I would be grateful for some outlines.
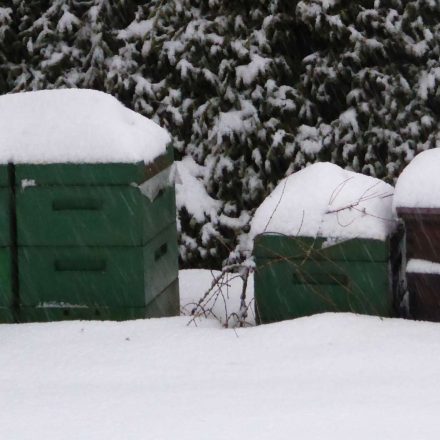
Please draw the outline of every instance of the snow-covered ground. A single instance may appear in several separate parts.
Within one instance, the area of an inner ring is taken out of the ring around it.
[[[326,314],[265,326],[226,330],[214,319],[197,320],[197,326],[188,324],[188,316],[127,322],[70,322],[0,326],[0,438],[5,440],[134,439],[151,440],[280,439],[366,439],[426,440],[440,438],[440,325],[346,314]],[[182,298],[191,299],[190,288],[197,296],[210,281],[210,274],[198,271],[181,272],[183,293]]]

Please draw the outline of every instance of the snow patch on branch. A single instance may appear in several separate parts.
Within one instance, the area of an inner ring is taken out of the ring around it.
[[[241,100],[241,110],[233,110],[226,112],[221,112],[218,117],[211,133],[216,135],[217,139],[217,143],[221,144],[223,137],[232,138],[234,134],[241,138],[253,131],[256,126],[256,121],[258,120],[257,111],[253,104],[247,100]]]
[[[359,131],[359,126],[357,120],[357,113],[355,109],[354,108],[350,108],[344,112],[340,115],[339,119],[343,126],[347,127],[351,127],[353,129],[354,133],[358,133]]]
[[[301,125],[298,129],[298,133],[296,139],[300,145],[301,150],[308,154],[315,154],[319,152],[322,148],[322,138],[317,128],[306,125]]]
[[[217,212],[221,205],[220,201],[211,198],[208,194],[203,183],[205,169],[199,165],[190,157],[186,157],[181,161],[176,161],[177,172],[176,183],[176,202],[178,210],[185,208],[190,215],[199,223],[204,223],[208,217],[216,217]]]
[[[246,86],[248,86],[254,82],[258,76],[258,75],[265,74],[272,62],[272,59],[262,57],[256,54],[251,54],[251,61],[249,64],[242,66],[238,66],[236,69],[237,85],[242,83]]]

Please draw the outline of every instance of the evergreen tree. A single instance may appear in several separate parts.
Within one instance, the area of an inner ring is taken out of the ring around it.
[[[208,213],[204,222],[200,223],[183,207],[179,214],[182,232],[183,251],[181,255],[186,265],[217,264],[235,247],[237,235],[247,226],[251,213],[289,167],[287,158],[291,153],[302,101],[294,87],[303,53],[291,49],[297,47],[298,31],[295,27],[292,3],[285,1],[251,2],[176,0],[140,7],[133,22],[118,35],[125,43],[119,54],[121,58],[129,52],[131,60],[137,60],[128,74],[135,82],[119,80],[119,86],[127,85],[133,90],[134,108],[154,118],[173,133],[175,145],[181,156],[189,155],[206,170],[203,181],[210,196],[222,202],[216,212]]]
[[[440,4],[432,1],[366,0],[357,2],[339,1],[311,1],[300,1],[297,8],[297,19],[308,26],[319,49],[312,55],[304,60],[304,72],[301,78],[301,91],[310,102],[314,119],[314,129],[321,133],[322,146],[315,157],[321,160],[330,160],[340,165],[393,182],[404,166],[417,152],[435,145],[438,129],[436,102],[436,68],[438,63]]]
[[[328,160],[353,170],[393,181],[416,152],[438,145],[440,102],[440,4],[431,0],[303,0],[299,1],[279,0],[152,0],[145,2],[130,0],[4,0],[0,7],[0,93],[47,88],[71,87],[96,88],[110,93],[135,110],[153,119],[171,132],[178,160],[182,158],[208,193],[209,207],[196,217],[184,202],[179,210],[181,257],[184,266],[219,266],[232,252],[245,232],[254,210],[282,177],[318,160]]]
[[[0,92],[4,90],[8,90],[10,66],[13,61],[13,47],[15,46],[16,36],[13,27],[13,11],[10,4],[7,1],[5,5],[0,6]]]

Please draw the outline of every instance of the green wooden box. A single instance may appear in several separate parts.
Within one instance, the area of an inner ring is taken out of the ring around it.
[[[140,187],[128,186],[45,186],[27,187],[18,191],[16,198],[18,246],[140,246],[147,243],[166,226],[175,222],[175,194],[173,186],[168,186],[159,191],[152,200],[141,192]]]
[[[179,314],[179,297],[178,280],[176,279],[163,291],[158,294],[151,302],[144,307],[109,307],[89,306],[85,305],[76,307],[60,304],[52,306],[24,307],[20,307],[19,318],[19,322],[41,322],[71,320],[111,320],[122,321],[136,319],[141,319],[158,317],[175,316]]]
[[[15,178],[16,186],[20,188],[30,185],[43,186],[121,186],[134,184],[139,185],[168,168],[173,162],[173,150],[170,144],[167,150],[166,154],[158,157],[154,162],[147,164],[143,162],[131,163],[105,163],[83,164],[64,163],[44,164],[19,164],[15,165]],[[0,170],[0,183],[1,181],[1,168]]]
[[[390,263],[391,249],[390,240],[385,241],[357,239],[335,242],[320,238],[294,237],[266,234],[255,237],[254,254],[256,264],[255,281],[255,304],[258,321],[264,323],[279,321],[325,312],[351,312],[383,316],[392,316],[394,304],[393,285],[393,276]]]
[[[21,247],[18,251],[19,285],[20,307],[44,307],[53,308],[64,306],[71,308],[83,306],[140,308],[145,306],[178,277],[178,262],[176,226],[174,222],[144,246],[128,247]]]

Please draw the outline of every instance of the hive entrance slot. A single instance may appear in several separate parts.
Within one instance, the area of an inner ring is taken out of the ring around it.
[[[103,205],[103,200],[94,198],[65,198],[61,199],[57,199],[52,202],[52,210],[55,211],[98,211],[102,209]]]
[[[60,259],[55,261],[54,265],[55,271],[60,272],[75,272],[79,271],[100,272],[104,272],[106,269],[106,261],[103,259],[91,259],[93,258],[85,259],[77,259],[71,258],[69,259]]]
[[[338,273],[301,273],[295,272],[297,273],[293,273],[292,280],[293,284],[323,285],[348,286],[348,278],[346,275]]]

